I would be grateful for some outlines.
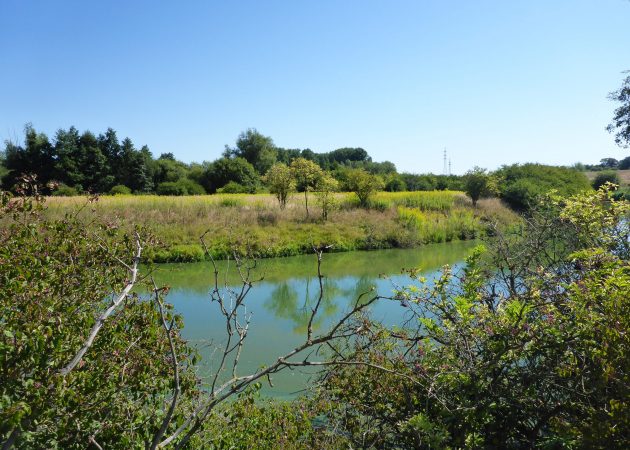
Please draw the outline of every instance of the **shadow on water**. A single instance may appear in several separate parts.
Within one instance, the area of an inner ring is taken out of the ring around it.
[[[317,261],[314,254],[258,261],[252,279],[263,278],[251,290],[246,300],[247,310],[252,316],[249,334],[240,360],[238,374],[243,375],[253,371],[303,342],[311,306],[318,299]],[[394,283],[404,284],[407,278],[401,273],[403,268],[420,268],[425,276],[430,279],[439,273],[441,266],[461,262],[474,246],[475,242],[455,242],[430,245],[415,249],[403,250],[399,249],[358,252],[325,254],[322,263],[322,272],[324,276],[324,294],[317,319],[313,325],[315,331],[324,330],[335,320],[339,318],[360,295],[372,289],[382,295],[390,295]],[[164,264],[157,267],[155,277],[159,285],[167,285],[171,288],[167,299],[185,319],[184,337],[198,346],[203,358],[201,373],[210,373],[215,369],[217,350],[225,341],[225,324],[216,304],[210,301],[209,292],[213,286],[213,269],[211,263],[189,263],[185,264]],[[288,397],[307,386],[309,375],[295,369],[274,375],[274,387],[265,386],[262,393],[275,397]],[[390,324],[402,323],[405,310],[398,302],[383,300],[372,305],[371,312],[374,318]],[[219,261],[218,265],[221,283],[233,287],[240,286],[240,279],[233,262]]]

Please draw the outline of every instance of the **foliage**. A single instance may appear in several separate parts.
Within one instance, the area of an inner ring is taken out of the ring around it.
[[[251,164],[259,174],[263,174],[267,172],[276,161],[277,155],[277,151],[272,139],[259,133],[256,129],[250,128],[240,134],[237,139],[235,149],[226,148],[223,156],[242,158]]]
[[[130,231],[127,224],[136,224],[148,228],[163,245],[159,250],[146,249],[145,256],[157,262],[177,261],[180,257],[172,248],[180,245],[199,246],[199,236],[209,228],[214,231],[207,239],[213,257],[220,259],[229,257],[231,244],[244,249],[249,246],[259,257],[289,256],[312,252],[311,243],[333,245],[334,251],[348,251],[360,249],[407,248],[427,243],[469,238],[485,234],[491,224],[498,219],[507,226],[518,219],[503,205],[495,201],[489,210],[487,200],[480,201],[478,209],[472,210],[463,193],[446,191],[429,192],[380,192],[374,195],[370,205],[379,205],[379,211],[360,208],[355,193],[331,193],[330,199],[333,203],[326,220],[305,221],[301,196],[291,196],[283,213],[278,214],[275,227],[259,227],[259,216],[263,213],[277,211],[277,199],[272,194],[218,194],[202,196],[104,196],[93,206],[101,217],[113,218]],[[427,234],[419,233],[398,220],[397,205],[437,214],[427,214],[425,223]],[[80,203],[81,198],[49,198],[46,216],[60,219]],[[319,194],[316,192],[317,218],[321,217]]]
[[[186,187],[176,182],[163,182],[158,185],[156,192],[158,195],[173,196],[179,196],[186,195],[187,193]]]
[[[390,192],[399,192],[406,191],[407,187],[405,182],[400,176],[396,174],[397,175],[390,176],[385,183],[384,190]]]
[[[0,440],[10,447],[10,440],[19,448],[87,448],[93,438],[106,448],[134,448],[143,445],[158,429],[165,413],[164,402],[171,395],[173,370],[167,335],[161,324],[157,305],[134,294],[126,297],[120,307],[110,317],[76,367],[67,373],[63,369],[78,352],[101,313],[112,304],[113,297],[128,282],[129,272],[119,261],[130,260],[133,241],[120,233],[113,223],[94,221],[90,214],[85,218],[77,211],[70,212],[59,221],[44,218],[41,196],[31,190],[31,196],[14,198],[3,192],[0,213],[4,226],[0,231],[0,324]],[[173,324],[171,334],[179,359],[182,394],[192,398],[196,395],[196,379],[193,372],[187,370],[196,354],[178,337],[182,321],[169,310],[166,314]],[[23,192],[34,189],[30,183],[18,187]],[[179,409],[173,413],[179,419],[184,409]]]
[[[247,192],[251,193],[255,192],[260,180],[260,178],[253,165],[243,158],[238,157],[234,158],[224,158],[216,160],[207,167],[202,179],[202,184],[208,193],[213,193],[230,182],[233,182],[245,187]]]
[[[185,192],[184,196],[185,195],[203,195],[206,193],[204,188],[198,183],[188,178],[181,178],[175,183],[184,188]]]
[[[308,203],[308,192],[316,189],[323,175],[322,169],[315,163],[304,158],[298,158],[292,161],[290,168],[296,181],[298,190],[303,191],[305,196],[305,205],[307,218],[309,216]]]
[[[221,188],[217,189],[217,193],[228,194],[244,194],[249,192],[248,188],[234,181],[230,181]]]
[[[334,195],[334,194],[339,188],[339,184],[337,180],[325,173],[319,181],[317,188],[317,199],[322,211],[322,220],[328,221],[329,213],[339,205]]]
[[[363,361],[365,365],[349,365],[326,372],[319,397],[335,406],[325,411],[330,430],[347,435],[355,448],[625,448],[630,430],[630,323],[629,204],[612,200],[609,190],[596,192],[585,192],[568,199],[548,197],[524,226],[497,237],[488,251],[481,246],[468,258],[460,273],[447,266],[434,282],[428,282],[410,269],[411,284],[398,287],[392,300],[408,310],[408,325],[401,330],[372,325],[359,338],[334,349],[352,361]]]
[[[124,185],[115,185],[110,189],[109,193],[113,195],[129,195],[132,193],[131,189]]]
[[[590,189],[590,183],[584,174],[568,168],[528,163],[530,164],[516,164],[502,167],[494,174],[500,179],[499,188],[500,197],[514,209],[524,211],[537,204],[540,197],[552,190],[556,190],[559,195],[568,196]]]
[[[478,167],[476,167],[464,175],[464,189],[466,193],[472,200],[473,206],[477,206],[477,202],[480,198],[489,196],[497,192],[496,180],[488,174],[486,170]]]
[[[271,401],[260,398],[259,392],[260,384],[256,384],[253,388],[239,395],[237,400],[213,415],[200,437],[200,441],[206,442],[206,447],[225,449],[235,448],[244,449],[301,449],[324,448],[317,440],[317,434],[312,422],[313,411],[308,402],[297,400],[293,402],[277,401]],[[325,442],[329,445],[336,440]]]
[[[57,196],[74,196],[79,195],[79,193],[76,188],[68,186],[64,184],[60,184],[52,191],[52,195]]]
[[[619,176],[616,171],[602,171],[597,174],[592,182],[593,189],[598,189],[602,186],[607,183],[611,183],[616,185],[620,185],[620,180]]]
[[[607,130],[611,133],[615,133],[615,142],[620,146],[626,148],[630,145],[630,75],[623,80],[622,85],[617,91],[610,93],[609,98],[614,101],[620,103],[620,106],[615,110],[612,122],[608,125]]]
[[[348,171],[346,178],[347,180],[346,185],[347,189],[353,192],[357,195],[359,202],[362,207],[367,207],[370,199],[375,193],[383,188],[383,181],[378,177],[369,173],[362,169],[353,169]]]
[[[278,200],[281,209],[285,208],[289,193],[295,190],[296,184],[292,171],[286,164],[280,163],[276,163],[268,170],[263,179],[263,180],[268,186],[270,192],[274,194]]]

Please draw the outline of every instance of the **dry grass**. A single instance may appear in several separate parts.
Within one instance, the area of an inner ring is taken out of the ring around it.
[[[488,200],[481,202],[479,208],[472,209],[468,200],[461,192],[428,192],[379,193],[374,197],[372,209],[358,209],[354,194],[340,193],[335,195],[338,208],[330,214],[328,221],[322,221],[316,195],[309,195],[310,216],[306,217],[303,193],[290,196],[286,209],[281,210],[274,196],[267,194],[228,194],[180,197],[154,196],[103,196],[92,207],[99,216],[125,227],[136,225],[146,227],[164,244],[164,248],[150,255],[155,261],[196,260],[204,258],[198,238],[209,229],[207,240],[216,257],[226,257],[233,247],[252,250],[264,257],[293,255],[308,252],[313,245],[327,244],[337,251],[414,246],[426,243],[478,237],[483,231],[480,218],[485,215],[511,219],[510,214],[503,205]],[[80,197],[54,197],[47,200],[48,215],[58,218],[86,201]],[[424,212],[423,227],[411,226],[400,218],[399,207]]]

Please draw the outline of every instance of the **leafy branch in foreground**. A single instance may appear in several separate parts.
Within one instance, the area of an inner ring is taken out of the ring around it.
[[[44,204],[32,179],[25,178],[21,186],[23,197],[14,197],[2,192],[0,242],[0,277],[3,281],[0,296],[0,438],[3,448],[84,448],[89,445],[128,449],[135,442],[149,440],[155,429],[171,384],[169,346],[176,348],[182,368],[190,367],[195,353],[178,335],[182,320],[169,312],[173,334],[169,340],[161,331],[159,310],[154,304],[145,301],[131,291],[139,280],[138,265],[142,250],[139,234],[132,236],[121,235],[112,221],[97,219],[89,213],[90,203],[59,220],[47,220],[44,216]],[[180,383],[183,391],[192,399],[197,393],[197,383],[192,371],[185,370]]]
[[[382,364],[397,376],[368,366],[337,366],[324,375],[319,397],[330,405],[326,413],[331,427],[349,437],[352,447],[373,448],[625,448],[630,431],[630,284],[628,203],[614,201],[608,188],[595,193],[584,193],[566,200],[549,197],[522,227],[491,242],[489,249],[480,248],[469,257],[461,271],[447,267],[432,285],[410,270],[411,284],[399,287],[396,297],[408,310],[408,324],[398,331],[380,327],[359,336],[340,350],[350,359]]]
[[[196,373],[198,353],[181,338],[182,320],[164,300],[169,288],[156,286],[149,274],[139,275],[139,265],[144,245],[138,231],[132,236],[122,235],[111,220],[97,218],[88,204],[58,220],[46,219],[44,212],[44,200],[37,192],[33,179],[26,179],[21,198],[2,192],[0,240],[0,276],[3,281],[0,297],[0,441],[3,449],[18,448],[196,448],[204,446],[201,435],[221,405],[221,414],[230,409],[227,400],[251,390],[277,372],[295,367],[364,364],[335,356],[323,358],[320,347],[365,333],[365,312],[380,296],[367,294],[358,298],[346,313],[325,332],[318,333],[314,326],[325,295],[321,265],[324,248],[315,248],[320,293],[310,308],[307,328],[303,342],[265,367],[248,374],[239,373],[239,360],[248,335],[251,317],[247,312],[246,299],[256,281],[253,277],[256,262],[233,256],[241,282],[239,289],[221,284],[217,265],[213,263],[214,287],[210,295],[224,319],[226,334],[217,358],[218,367],[209,380],[200,380]],[[141,283],[148,284],[150,296],[138,295]],[[201,242],[210,258],[203,235]]]

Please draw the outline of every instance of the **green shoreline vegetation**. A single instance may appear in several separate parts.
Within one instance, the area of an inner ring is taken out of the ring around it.
[[[221,194],[201,196],[103,196],[89,206],[100,216],[118,225],[143,227],[155,237],[159,244],[145,253],[146,261],[159,263],[166,262],[195,262],[207,259],[199,238],[207,232],[204,238],[213,259],[224,259],[231,257],[234,250],[264,258],[312,253],[313,246],[331,246],[329,251],[338,252],[393,248],[409,248],[431,243],[476,239],[488,234],[488,224],[498,222],[506,225],[518,221],[518,216],[496,199],[483,199],[473,208],[470,201],[462,192],[446,191],[381,193],[374,194],[366,208],[360,208],[353,193],[334,193],[335,207],[325,222],[321,217],[321,208],[315,195],[310,218],[306,218],[302,194],[291,195],[285,208],[280,208],[276,199],[270,194]],[[50,197],[46,203],[48,217],[61,219],[64,214],[87,201],[81,197]]]

